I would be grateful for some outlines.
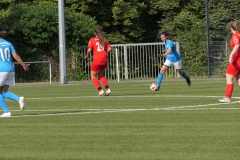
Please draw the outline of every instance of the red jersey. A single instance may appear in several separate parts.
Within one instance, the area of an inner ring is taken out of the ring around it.
[[[232,35],[232,37],[230,43],[230,47],[233,49],[235,45],[240,44],[240,33],[236,32]],[[233,54],[233,59],[234,61],[240,58],[240,47],[234,55]]]
[[[111,45],[109,43],[104,46],[101,45],[99,40],[98,36],[94,37],[89,40],[88,48],[91,48],[93,52],[93,62],[94,64],[98,64],[102,65],[107,64],[108,60],[108,58],[107,49],[111,48]]]

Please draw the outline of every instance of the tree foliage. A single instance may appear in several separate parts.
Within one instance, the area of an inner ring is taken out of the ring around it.
[[[16,5],[12,7],[10,14],[2,20],[3,28],[14,31],[14,34],[8,37],[22,53],[34,53],[45,54],[50,52],[54,50],[56,54],[58,47],[58,26],[57,7],[56,3],[50,2],[46,2],[44,3],[38,3],[37,5],[23,4]],[[92,18],[81,13],[74,13],[69,10],[66,14],[67,23],[66,28],[66,36],[68,40],[67,46],[70,48],[76,47],[76,45],[82,45],[87,43],[89,38],[93,34],[93,29],[96,23]]]
[[[159,41],[159,33],[163,31],[168,31],[172,36],[173,40],[181,42],[181,46],[186,54],[184,61],[189,67],[193,75],[204,75],[200,70],[204,71],[204,67],[206,62],[206,15],[205,1],[187,0],[106,0],[102,1],[96,0],[65,0],[66,12],[66,32],[67,46],[68,54],[78,50],[78,46],[87,44],[90,37],[93,36],[93,28],[96,26],[101,26],[105,32],[107,37],[111,43],[127,43],[150,42]],[[6,37],[13,42],[19,52],[26,54],[26,58],[30,60],[39,59],[47,57],[51,57],[58,62],[58,36],[57,15],[57,3],[51,0],[0,0],[0,26],[15,33]],[[219,41],[228,40],[230,35],[228,23],[234,20],[239,20],[240,14],[240,1],[232,0],[209,0],[210,35],[211,41]]]

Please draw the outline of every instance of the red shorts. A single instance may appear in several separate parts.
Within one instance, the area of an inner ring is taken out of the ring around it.
[[[240,73],[240,59],[239,59],[235,62],[233,62],[229,64],[227,68],[226,73],[231,75],[236,76]]]
[[[98,64],[92,63],[91,67],[91,71],[97,71],[95,72],[104,71],[106,69],[107,65],[108,64]]]

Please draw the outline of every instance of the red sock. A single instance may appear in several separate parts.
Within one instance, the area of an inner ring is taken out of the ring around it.
[[[94,85],[97,89],[101,87],[100,84],[100,83],[97,78],[93,78],[92,81]]]
[[[104,86],[108,86],[108,84],[107,79],[103,76],[102,75],[99,79],[102,83]]]
[[[233,90],[234,85],[232,84],[226,84],[226,96],[227,98],[231,98]]]

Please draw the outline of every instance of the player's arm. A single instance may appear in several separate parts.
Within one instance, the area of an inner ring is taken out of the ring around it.
[[[236,44],[232,50],[229,57],[229,63],[233,62],[232,61],[232,57],[238,50],[240,46],[239,44]]]
[[[92,51],[92,48],[88,48],[86,58],[89,58]]]
[[[107,52],[108,54],[111,50],[111,46],[108,42],[107,48]]]
[[[165,54],[162,55],[166,56],[173,51],[172,50],[172,49],[173,48],[169,47]]]
[[[27,71],[29,70],[29,64],[25,64],[22,60],[20,56],[19,56],[15,51],[12,55],[15,60],[21,64],[19,65],[23,65],[22,66],[26,72]]]
[[[168,55],[168,54],[172,52],[172,48],[170,46],[167,51],[163,54],[158,54],[159,57],[163,57]]]

